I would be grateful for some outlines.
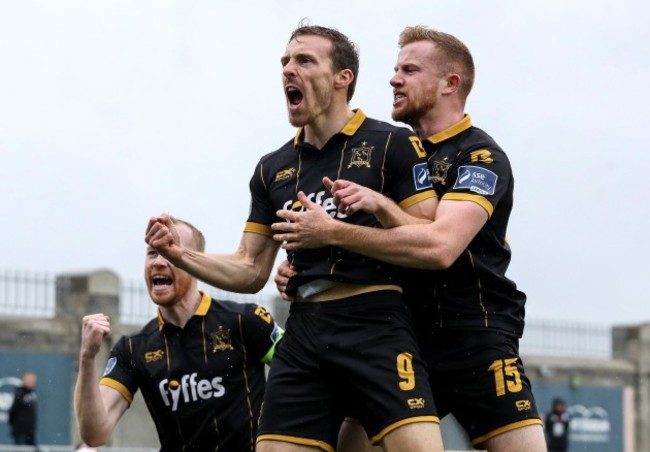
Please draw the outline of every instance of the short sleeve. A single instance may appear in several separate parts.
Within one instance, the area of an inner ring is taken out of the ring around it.
[[[264,180],[263,165],[261,160],[256,166],[255,171],[250,180],[249,185],[251,197],[249,213],[245,228],[245,232],[253,232],[265,235],[272,236],[272,232],[270,225],[276,221],[276,211],[273,207],[268,192],[267,185]]]
[[[403,128],[398,128],[391,141],[386,157],[386,174],[388,181],[385,194],[397,202],[402,208],[406,208],[425,199],[437,196],[431,182],[429,169],[426,157],[426,153],[419,139],[410,130]]]
[[[129,339],[124,335],[115,345],[112,349],[102,377],[99,384],[110,387],[120,392],[127,401],[131,403],[138,388],[137,380],[134,375],[131,363],[128,345]]]
[[[505,153],[497,147],[482,147],[474,150],[464,152],[460,159],[452,180],[451,187],[443,197],[443,199],[458,200],[468,200],[473,201],[485,208],[490,217],[501,200],[509,194],[512,181],[512,171],[510,163]]]
[[[271,361],[276,346],[283,336],[284,331],[275,321],[270,312],[263,307],[255,304],[247,304],[243,319],[243,334],[246,347],[252,355],[253,360],[267,363]]]

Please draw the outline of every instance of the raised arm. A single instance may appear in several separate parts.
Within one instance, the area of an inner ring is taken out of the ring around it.
[[[258,233],[244,232],[237,250],[231,254],[209,254],[200,252],[182,247],[172,220],[168,215],[161,215],[150,220],[147,228],[145,241],[173,264],[209,284],[224,290],[243,293],[255,293],[262,289],[266,283],[274,266],[276,256],[280,245],[270,237]]]
[[[80,435],[83,441],[90,446],[97,447],[103,445],[109,440],[116,425],[128,406],[127,400],[117,391],[111,388],[98,385],[99,381],[96,370],[96,357],[101,348],[103,339],[110,331],[110,322],[108,316],[101,314],[93,314],[84,317],[82,323],[82,333],[79,360],[79,369],[74,394],[74,407]]]

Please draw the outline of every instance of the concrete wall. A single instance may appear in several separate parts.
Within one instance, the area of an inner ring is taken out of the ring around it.
[[[69,380],[59,383],[69,385],[72,395],[78,368],[78,355],[80,344],[81,319],[86,314],[102,312],[110,316],[112,323],[110,336],[106,338],[104,346],[97,359],[97,371],[100,376],[103,372],[110,349],[121,335],[131,332],[135,328],[119,323],[119,297],[120,291],[119,278],[112,272],[103,270],[84,274],[71,274],[58,276],[56,283],[56,316],[52,319],[6,317],[0,318],[0,350],[21,351],[25,353],[64,353],[71,357],[72,367]],[[132,405],[123,417],[114,434],[110,445],[114,446],[151,447],[156,449],[160,446],[155,428],[142,397],[138,393]],[[70,417],[71,431],[69,435],[75,444],[79,438],[71,401],[66,409],[59,414]]]
[[[598,388],[621,389],[625,403],[621,410],[625,440],[620,452],[650,451],[650,324],[618,327],[613,330],[613,359],[590,359],[544,356],[524,356],[524,363],[534,388],[549,385],[555,388]],[[41,353],[65,353],[72,357],[73,367],[70,380],[61,384],[69,384],[72,392],[77,372],[81,319],[86,314],[97,312],[108,314],[112,320],[112,332],[97,360],[98,374],[102,374],[110,348],[120,336],[132,332],[136,327],[119,324],[119,305],[120,281],[114,273],[104,270],[82,274],[59,275],[56,282],[56,316],[52,319],[42,319],[11,317],[0,318],[0,351],[5,350]],[[136,399],[119,424],[109,445],[116,447],[159,447],[156,431],[142,399],[138,393]],[[282,323],[287,314],[288,304],[280,301],[280,306],[272,309],[277,320]],[[68,412],[60,414],[72,417],[70,438],[78,439],[71,399]],[[542,411],[549,407],[539,406]]]

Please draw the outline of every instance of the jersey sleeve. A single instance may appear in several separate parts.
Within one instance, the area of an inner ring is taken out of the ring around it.
[[[499,203],[509,192],[512,181],[512,171],[510,163],[506,155],[500,148],[493,146],[485,146],[466,151],[461,155],[453,178],[451,188],[444,194],[443,199],[454,200],[469,200],[481,205],[487,212],[490,217]]]
[[[115,345],[112,349],[103,374],[99,384],[110,387],[120,392],[127,401],[131,403],[138,388],[137,381],[134,375],[130,357],[129,346],[129,339],[124,335]]]
[[[263,307],[255,304],[249,304],[246,308],[245,313],[242,317],[244,339],[246,347],[252,355],[253,360],[268,363],[271,361],[276,345],[280,341],[284,334],[284,330],[276,323],[270,312]]]
[[[426,153],[419,138],[406,128],[399,128],[395,133],[390,143],[386,158],[386,175],[387,181],[385,194],[396,201],[402,208],[406,208],[428,198],[436,197],[431,181],[429,169],[426,157]]]
[[[268,184],[265,180],[263,161],[261,159],[256,166],[255,171],[250,180],[249,185],[251,196],[251,200],[249,214],[244,231],[257,233],[268,236],[273,235],[270,225],[276,221],[276,212],[271,203],[268,193]]]

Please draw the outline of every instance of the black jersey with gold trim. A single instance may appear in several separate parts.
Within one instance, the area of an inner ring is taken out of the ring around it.
[[[413,284],[417,289],[416,294],[405,292],[405,298],[413,300],[418,336],[430,335],[432,322],[435,328],[490,329],[499,330],[511,335],[521,336],[524,325],[525,294],[517,289],[516,284],[505,276],[511,259],[511,250],[506,237],[506,231],[513,204],[513,191],[514,181],[510,163],[505,153],[491,137],[482,130],[473,126],[468,115],[463,120],[425,140],[423,145],[427,152],[433,186],[441,200],[467,200],[477,203],[485,209],[489,216],[487,222],[453,265],[447,269],[423,275],[413,271]]]
[[[374,215],[361,212],[348,216],[336,210],[332,194],[323,186],[324,175],[333,180],[345,179],[373,189],[391,198],[404,208],[435,195],[431,187],[425,153],[419,140],[410,130],[366,117],[362,110],[357,110],[353,118],[319,150],[303,141],[304,131],[300,128],[295,138],[276,151],[262,157],[250,182],[252,199],[250,212],[245,231],[272,236],[271,223],[285,221],[276,216],[277,210],[303,210],[296,193],[303,191],[311,200],[324,208],[333,218],[350,223],[375,227],[381,227]],[[320,279],[363,284],[401,284],[401,276],[397,267],[336,247],[326,247],[317,249],[306,249],[288,252],[288,260],[300,271],[290,282],[286,292],[293,295],[297,287],[311,280]]]
[[[141,391],[157,430],[161,444],[161,451],[202,450],[237,451],[253,451],[259,412],[265,387],[265,363],[271,359],[273,351],[283,332],[266,309],[254,304],[215,300],[204,293],[201,302],[194,315],[183,328],[165,322],[161,315],[152,320],[138,333],[120,338],[113,348],[100,384],[117,389],[130,403],[137,390]]]

